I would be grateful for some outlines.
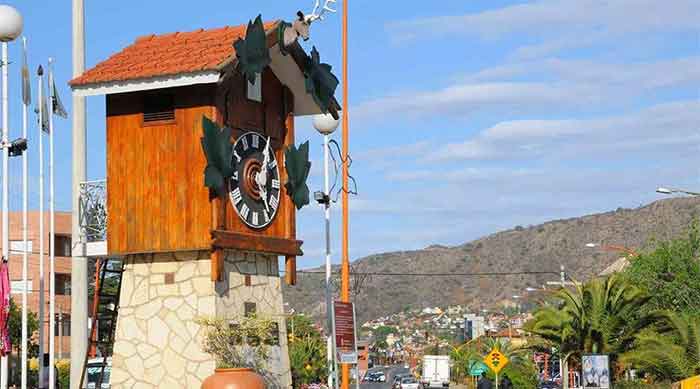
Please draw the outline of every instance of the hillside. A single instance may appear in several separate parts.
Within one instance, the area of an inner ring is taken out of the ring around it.
[[[421,250],[384,253],[361,258],[353,263],[353,269],[359,272],[450,273],[540,271],[558,272],[560,263],[565,265],[567,273],[576,279],[586,279],[602,271],[618,258],[620,254],[585,247],[586,242],[602,242],[643,250],[653,244],[654,239],[665,239],[676,236],[700,215],[700,198],[674,198],[654,202],[636,209],[621,209],[604,213],[548,222],[540,225],[525,227],[518,226],[513,229],[500,232],[454,247],[434,245]],[[423,277],[403,276],[399,277],[373,276],[366,279],[356,299],[358,306],[358,318],[360,322],[405,309],[456,304],[466,304],[475,309],[491,306],[516,294],[521,294],[526,287],[539,287],[547,281],[557,281],[557,274],[491,277]],[[285,288],[285,299],[295,310],[320,315],[323,311],[323,274],[299,274],[299,285]]]

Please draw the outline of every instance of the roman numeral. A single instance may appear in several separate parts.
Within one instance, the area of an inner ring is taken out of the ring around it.
[[[277,208],[279,204],[278,203],[278,198],[273,196],[271,196],[269,202],[271,208],[275,209]]]
[[[244,152],[245,151],[249,148],[248,141],[246,136],[243,136],[241,140],[242,140],[243,148]]]
[[[238,181],[239,177],[238,179],[238,171],[236,171],[238,170],[234,171],[232,178],[237,181]]]
[[[268,211],[264,209],[263,212],[264,217],[265,221],[265,223],[268,223],[270,221],[270,217]]]
[[[257,135],[253,135],[252,138],[252,146],[255,150],[256,149],[259,147],[259,137]]]
[[[259,224],[258,219],[258,212],[253,212],[252,215],[252,224],[257,226]]]
[[[237,154],[236,150],[233,151],[234,156],[236,159],[238,163],[240,163],[242,158]]]
[[[242,198],[241,195],[240,188],[236,188],[232,193],[232,197],[235,205],[236,205],[241,202]]]
[[[280,181],[276,179],[272,179],[272,188],[279,189],[280,187]]]
[[[240,213],[243,218],[247,220],[250,210],[247,205],[244,202],[240,210]]]
[[[268,163],[269,169],[273,169],[277,167],[277,163],[276,159],[273,159]]]

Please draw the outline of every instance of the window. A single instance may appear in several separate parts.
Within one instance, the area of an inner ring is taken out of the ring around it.
[[[54,336],[70,336],[71,332],[70,331],[70,315],[63,313],[55,313],[54,332]],[[59,330],[60,327],[60,332]]]
[[[57,295],[71,295],[71,275],[66,273],[55,273],[55,286]]]
[[[143,124],[154,123],[171,122],[175,120],[174,98],[172,94],[160,93],[153,94],[148,94],[144,95],[143,106]]]
[[[246,317],[251,317],[249,316],[255,315],[256,311],[256,304],[252,302],[245,302],[244,305],[244,313]]]
[[[247,81],[247,98],[250,100],[262,103],[262,80],[261,73],[256,73],[255,83],[251,83]]]
[[[70,257],[71,253],[72,237],[67,234],[56,234],[54,244],[55,256],[62,257]]]

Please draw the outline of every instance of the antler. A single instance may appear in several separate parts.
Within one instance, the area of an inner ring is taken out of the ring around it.
[[[337,3],[337,0],[325,0],[324,4],[319,13],[318,11],[320,7],[320,0],[315,0],[315,4],[314,8],[310,14],[305,17],[305,21],[309,24],[316,20],[323,20],[323,15],[327,12],[336,13],[338,10],[331,8],[331,4]]]

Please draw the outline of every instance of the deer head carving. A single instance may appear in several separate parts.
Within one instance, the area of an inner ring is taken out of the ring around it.
[[[294,43],[300,37],[305,41],[309,39],[309,31],[312,23],[317,20],[323,20],[325,12],[336,13],[335,9],[331,8],[331,4],[336,3],[338,0],[325,0],[323,5],[321,8],[321,0],[315,0],[315,5],[310,14],[306,15],[301,11],[297,11],[297,17],[292,24],[292,28],[287,28],[284,32],[284,43],[286,47]]]

